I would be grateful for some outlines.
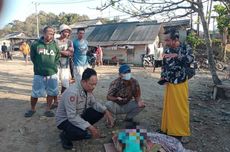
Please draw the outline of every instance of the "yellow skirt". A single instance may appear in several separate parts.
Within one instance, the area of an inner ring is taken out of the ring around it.
[[[188,80],[184,82],[179,84],[167,84],[166,87],[164,97],[164,101],[162,117],[161,130],[169,135],[178,136],[190,136],[189,117],[189,112],[188,93]]]

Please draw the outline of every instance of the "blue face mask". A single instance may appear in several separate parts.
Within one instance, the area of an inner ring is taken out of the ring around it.
[[[122,79],[125,80],[130,80],[131,78],[131,73],[125,73],[127,74],[122,74]]]

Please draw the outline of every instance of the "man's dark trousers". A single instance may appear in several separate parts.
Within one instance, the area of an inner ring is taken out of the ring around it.
[[[79,140],[83,139],[90,138],[88,132],[77,127],[72,124],[67,120],[63,121],[58,127],[58,129],[63,130],[65,133],[67,139],[72,141],[75,140]],[[92,108],[89,108],[85,110],[85,111],[81,116],[84,120],[89,122],[92,125],[100,120],[104,115],[104,114],[97,111]]]

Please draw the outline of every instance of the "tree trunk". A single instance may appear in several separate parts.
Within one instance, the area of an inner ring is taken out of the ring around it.
[[[214,84],[221,84],[221,82],[216,72],[214,58],[213,59],[213,54],[212,43],[210,38],[210,34],[209,34],[207,22],[204,15],[203,9],[199,9],[198,12],[199,15],[201,20],[204,32],[204,38],[206,43],[207,53],[208,55],[209,69],[211,73]],[[203,8],[202,6],[199,8]],[[199,4],[202,5],[202,3]]]
[[[199,30],[201,29],[199,29],[200,25],[200,17],[198,12],[198,17],[197,21],[198,19],[197,24],[197,33],[198,37],[200,34]]]
[[[223,61],[226,62],[226,47],[227,41],[228,29],[226,26],[223,31],[223,39],[222,43],[223,55]]]
[[[213,0],[211,0],[210,3],[210,5],[208,11],[208,15],[207,13],[208,17],[208,30],[209,28],[211,16],[212,6]]]

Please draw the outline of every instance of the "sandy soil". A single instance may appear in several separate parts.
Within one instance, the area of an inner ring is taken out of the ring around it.
[[[59,135],[60,131],[56,128],[54,118],[47,118],[43,116],[46,104],[44,98],[39,99],[39,103],[37,105],[37,113],[31,118],[23,118],[24,113],[30,106],[30,97],[33,73],[33,68],[31,63],[27,65],[23,62],[21,55],[19,55],[12,61],[4,61],[0,59],[0,138],[0,152],[7,152],[17,151],[22,152],[59,152],[64,151],[61,146]],[[208,72],[203,71],[198,73],[195,77],[190,80],[190,105],[191,127],[192,135],[188,138],[190,142],[184,145],[188,149],[205,152],[225,152],[230,151],[230,100],[222,100],[213,101],[211,98],[211,93],[212,89],[210,87],[212,81]],[[156,130],[160,127],[164,87],[160,86],[156,83],[159,77],[159,68],[154,74],[149,67],[149,69],[145,69],[138,67],[133,67],[132,71],[135,78],[139,81],[142,91],[142,97],[146,102],[148,106],[145,109],[136,119],[150,131]],[[96,124],[100,129],[102,133],[106,135],[104,139],[78,141],[74,142],[75,149],[72,151],[81,152],[104,152],[103,143],[110,142],[111,136],[111,131],[124,127],[124,123],[121,121],[118,122],[116,127],[112,129],[107,129],[103,120]],[[99,81],[96,89],[94,93],[101,102],[105,102],[107,90],[111,81],[117,77],[118,66],[104,66],[95,68],[98,73]],[[221,78],[223,74],[219,73]]]

